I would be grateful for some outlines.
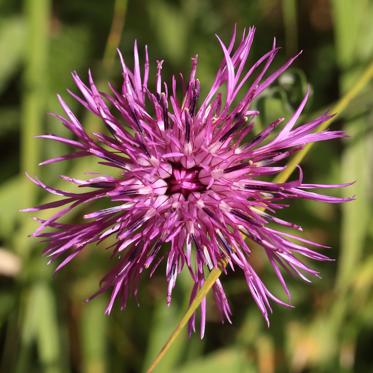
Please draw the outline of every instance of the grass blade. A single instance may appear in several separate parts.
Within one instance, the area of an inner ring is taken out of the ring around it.
[[[49,24],[50,5],[50,0],[40,0],[36,2],[31,0],[25,0],[25,6],[28,34],[26,57],[27,62],[25,67],[24,78],[24,89],[22,113],[21,154],[21,167],[22,173],[27,172],[36,177],[39,174],[38,165],[41,155],[41,147],[35,145],[35,136],[41,134],[43,127],[43,120],[45,116],[45,108],[47,96],[47,67]],[[37,189],[32,183],[28,183],[24,191],[24,204],[30,206],[34,204],[36,197]]]
[[[359,261],[362,254],[369,227],[369,219],[371,214],[369,201],[371,192],[372,162],[373,157],[369,156],[372,139],[370,132],[371,116],[367,115],[363,118],[356,118],[346,124],[345,129],[354,141],[349,141],[345,148],[342,159],[342,175],[347,180],[357,180],[352,187],[352,192],[358,197],[354,204],[342,205],[341,248],[341,256],[339,262],[336,288],[340,290],[342,299],[350,286],[356,270],[359,266]],[[336,46],[338,63],[342,71],[340,85],[342,91],[347,91],[360,69],[358,65],[360,61],[365,60],[368,51],[373,52],[373,43],[371,38],[366,40],[363,44],[359,44],[362,35],[372,35],[373,29],[371,22],[365,25],[363,15],[372,13],[373,7],[370,1],[364,0],[357,1],[347,0],[342,2],[338,1],[333,1],[334,18],[336,33]],[[373,76],[373,62],[370,71]]]
[[[82,361],[83,365],[82,372],[87,373],[103,373],[108,370],[106,358],[107,352],[107,329],[108,319],[102,315],[105,308],[105,299],[99,298],[85,307],[84,306],[81,322],[82,354]]]
[[[297,22],[297,0],[282,0],[282,8],[284,25],[285,33],[286,47],[288,55],[292,55],[296,53],[298,41]]]

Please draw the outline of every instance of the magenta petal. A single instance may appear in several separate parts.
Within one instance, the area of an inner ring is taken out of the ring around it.
[[[28,212],[59,208],[49,218],[37,219],[39,226],[33,234],[47,244],[43,253],[52,261],[58,261],[57,270],[62,269],[91,244],[109,245],[114,265],[101,281],[99,290],[90,298],[109,291],[110,297],[105,313],[110,315],[116,303],[124,310],[130,296],[137,300],[140,280],[146,271],[149,278],[165,263],[166,301],[170,305],[178,276],[186,267],[194,284],[190,296],[191,303],[205,282],[205,275],[225,261],[229,265],[222,270],[225,276],[232,271],[240,271],[246,280],[248,291],[268,324],[273,302],[286,307],[292,307],[270,291],[252,266],[252,242],[263,249],[289,303],[292,297],[284,275],[289,274],[307,281],[320,275],[311,266],[311,261],[330,261],[329,257],[320,252],[325,246],[280,229],[286,227],[300,233],[303,227],[276,216],[276,211],[287,207],[291,199],[314,200],[329,203],[343,203],[352,199],[324,195],[313,190],[347,187],[351,184],[305,184],[300,166],[298,179],[283,183],[270,182],[267,177],[285,170],[287,159],[306,144],[343,137],[342,131],[314,131],[332,117],[326,113],[300,125],[299,120],[310,94],[309,90],[289,120],[283,124],[283,116],[269,124],[256,136],[252,135],[258,113],[252,102],[293,63],[300,53],[272,73],[267,73],[279,50],[274,41],[271,49],[250,66],[247,62],[254,39],[255,28],[250,28],[237,39],[236,26],[227,46],[217,37],[224,56],[206,98],[200,99],[200,83],[197,77],[198,58],[194,55],[188,79],[173,77],[170,88],[162,76],[163,60],[155,63],[154,93],[148,87],[150,68],[148,50],[145,46],[145,61],[142,67],[137,41],[134,45],[134,68],[129,68],[118,50],[123,79],[119,92],[109,83],[110,93],[100,93],[89,70],[87,84],[73,71],[72,78],[79,90],[79,95],[68,92],[80,105],[100,119],[103,131],[88,133],[62,97],[57,96],[65,115],[53,114],[71,134],[72,138],[46,134],[38,137],[59,142],[77,148],[73,152],[44,161],[42,165],[88,156],[107,169],[107,173],[89,175],[82,179],[66,176],[60,177],[74,188],[74,192],[57,189],[31,177],[31,181],[49,193],[63,197],[58,200],[22,210]],[[221,281],[217,280],[213,287],[213,295],[222,320],[231,321],[231,309]],[[200,310],[191,317],[188,326],[189,333],[195,331],[199,314],[201,338],[205,334],[207,305],[204,297]],[[75,213],[75,223],[66,223],[66,214]],[[99,208],[94,201],[100,201]]]

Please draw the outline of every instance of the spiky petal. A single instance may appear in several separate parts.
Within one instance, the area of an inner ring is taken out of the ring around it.
[[[33,235],[47,240],[45,254],[52,260],[60,260],[59,269],[76,257],[88,244],[101,242],[115,236],[112,248],[115,265],[103,279],[98,294],[110,290],[112,294],[105,313],[110,313],[116,300],[125,309],[129,294],[136,294],[141,275],[146,270],[152,275],[161,262],[165,262],[167,286],[167,303],[171,302],[172,292],[179,274],[186,265],[194,282],[191,301],[204,282],[206,271],[218,266],[221,260],[228,261],[229,268],[242,270],[252,297],[269,323],[270,301],[289,306],[290,294],[283,276],[283,269],[309,282],[307,275],[318,276],[317,271],[300,261],[302,256],[319,261],[329,260],[326,256],[309,248],[322,246],[281,230],[281,226],[300,231],[300,227],[275,216],[276,210],[284,208],[283,199],[309,199],[331,203],[339,203],[348,200],[315,193],[312,188],[342,188],[345,184],[331,185],[304,184],[301,169],[298,180],[280,184],[267,181],[267,176],[276,174],[284,169],[283,163],[293,153],[308,143],[328,140],[344,136],[340,131],[313,132],[319,125],[331,117],[327,113],[299,126],[299,119],[309,97],[309,91],[289,120],[280,117],[257,135],[252,135],[255,119],[260,114],[252,103],[294,62],[295,56],[273,73],[268,74],[269,68],[278,51],[274,42],[271,50],[248,68],[246,64],[254,38],[254,28],[248,28],[236,47],[236,29],[227,47],[218,37],[224,57],[213,83],[205,99],[200,100],[200,83],[196,77],[197,57],[192,58],[192,68],[187,83],[181,76],[182,96],[177,96],[177,80],[173,77],[171,90],[162,79],[162,61],[156,62],[155,93],[148,88],[149,68],[148,51],[145,47],[145,64],[141,72],[137,43],[134,48],[135,65],[132,71],[119,52],[123,73],[123,82],[120,92],[111,87],[110,95],[99,92],[90,72],[87,85],[73,72],[73,79],[82,95],[70,94],[85,108],[101,119],[104,133],[88,133],[60,96],[59,100],[66,116],[55,115],[74,136],[74,140],[51,134],[40,137],[70,145],[74,152],[48,160],[44,164],[87,156],[94,157],[101,163],[117,170],[117,177],[102,175],[84,180],[62,177],[85,191],[73,193],[55,189],[33,179],[35,183],[49,192],[64,197],[58,201],[25,210],[34,211],[55,208],[62,208],[48,219],[40,221],[40,225]],[[288,298],[285,303],[270,292],[253,268],[250,254],[259,246],[263,249]],[[108,207],[101,210],[85,213],[83,224],[60,223],[61,218],[81,205],[88,209],[97,200],[104,200]],[[213,293],[222,317],[230,321],[231,311],[221,282],[217,281],[213,287]],[[205,333],[206,303],[204,299],[201,309],[201,334]],[[252,83],[238,101],[237,96],[250,79]],[[189,331],[195,330],[194,316],[189,323]]]

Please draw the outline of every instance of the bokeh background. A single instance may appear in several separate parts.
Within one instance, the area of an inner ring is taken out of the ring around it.
[[[334,105],[349,89],[373,58],[373,2],[369,0],[232,0],[228,1],[190,0],[114,0],[65,0],[0,0],[0,365],[1,372],[144,372],[184,312],[191,286],[188,276],[182,276],[178,283],[172,307],[166,307],[164,273],[162,267],[151,281],[143,279],[138,304],[132,300],[123,313],[116,309],[110,317],[104,316],[105,296],[86,304],[84,300],[97,289],[101,276],[111,265],[110,255],[100,247],[92,247],[61,272],[53,276],[54,264],[47,266],[47,258],[41,257],[42,245],[26,236],[34,229],[33,219],[17,210],[50,199],[24,177],[25,170],[56,186],[61,186],[60,173],[84,177],[84,171],[95,171],[95,164],[85,160],[39,168],[37,162],[65,151],[62,145],[32,137],[47,132],[61,133],[61,126],[46,113],[60,112],[55,93],[63,95],[87,127],[100,129],[100,124],[67,97],[66,88],[74,89],[69,74],[75,69],[86,79],[89,67],[104,91],[108,80],[119,84],[120,71],[115,49],[118,45],[131,65],[134,38],[143,46],[148,43],[152,60],[165,58],[165,75],[189,71],[191,56],[198,52],[200,62],[198,75],[205,90],[212,79],[222,57],[214,32],[227,40],[235,23],[240,28],[256,24],[257,30],[251,60],[270,48],[274,35],[283,47],[276,63],[280,63],[300,49],[305,51],[295,64],[256,104],[262,111],[261,121],[264,125],[280,115],[290,116],[309,83],[314,93],[304,116],[309,118]],[[333,183],[356,180],[355,185],[342,193],[357,196],[357,200],[341,207],[312,202],[297,202],[285,213],[288,218],[305,228],[304,237],[330,245],[329,253],[336,262],[316,264],[323,277],[311,285],[289,278],[295,308],[290,310],[274,306],[270,329],[266,325],[248,292],[242,276],[232,273],[223,279],[234,312],[233,325],[220,324],[212,301],[208,301],[207,332],[202,341],[197,334],[188,339],[184,333],[160,365],[158,372],[373,372],[373,252],[372,188],[373,142],[373,86],[372,81],[333,124],[333,128],[344,128],[350,137],[344,140],[315,145],[304,161],[306,182]],[[253,255],[254,266],[271,289],[281,295],[277,282],[263,257]]]

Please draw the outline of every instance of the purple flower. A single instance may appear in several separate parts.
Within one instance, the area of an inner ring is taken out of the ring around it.
[[[116,176],[99,175],[85,180],[61,177],[87,191],[71,193],[48,186],[35,178],[31,181],[63,199],[25,210],[36,211],[65,206],[47,220],[42,220],[33,236],[42,238],[48,243],[44,253],[53,261],[59,259],[58,271],[74,258],[89,244],[102,242],[109,238],[115,265],[103,279],[96,295],[111,290],[110,300],[105,313],[110,313],[116,300],[125,309],[129,294],[136,296],[140,278],[147,269],[150,278],[161,262],[165,262],[168,305],[179,273],[186,265],[194,282],[191,301],[205,281],[206,273],[224,261],[229,262],[226,272],[239,268],[245,277],[250,292],[266,320],[271,309],[270,301],[289,306],[269,291],[251,264],[251,253],[260,246],[266,255],[290,302],[290,294],[281,272],[285,271],[309,281],[307,275],[317,276],[318,272],[301,261],[301,256],[320,261],[329,260],[326,256],[306,246],[325,247],[281,230],[281,226],[295,230],[302,230],[299,226],[276,217],[276,210],[287,207],[283,200],[296,199],[309,199],[336,204],[348,200],[315,193],[311,189],[344,187],[348,184],[328,185],[304,184],[301,168],[297,180],[284,183],[274,183],[266,180],[284,169],[283,164],[290,155],[309,143],[343,137],[342,131],[313,132],[319,125],[332,116],[325,114],[308,122],[296,125],[309,96],[308,92],[290,119],[278,118],[256,136],[252,135],[255,119],[260,114],[253,106],[260,94],[289,67],[299,54],[271,74],[266,73],[279,50],[275,45],[251,66],[246,65],[256,29],[250,28],[236,45],[236,29],[227,47],[218,36],[224,57],[211,88],[204,99],[200,98],[200,83],[196,77],[197,57],[192,58],[192,66],[188,82],[181,77],[182,94],[178,95],[177,80],[174,76],[170,87],[161,79],[162,61],[157,61],[154,93],[148,89],[149,65],[148,51],[145,47],[145,64],[141,72],[137,45],[134,46],[134,67],[131,71],[120,54],[124,80],[119,92],[110,85],[110,94],[99,92],[90,72],[87,85],[73,72],[72,77],[82,96],[69,92],[81,105],[100,118],[104,129],[103,133],[88,133],[60,96],[59,101],[67,117],[54,115],[73,135],[74,139],[48,134],[39,137],[65,143],[76,150],[68,154],[41,163],[46,164],[88,156],[97,158],[98,162],[115,171]],[[66,224],[58,220],[83,204],[86,210],[97,200],[102,200],[109,207],[83,215],[82,223]],[[222,318],[230,321],[231,309],[219,279],[213,286],[213,294]],[[206,299],[201,303],[201,335],[205,333]],[[189,323],[189,331],[195,330],[195,315]]]

